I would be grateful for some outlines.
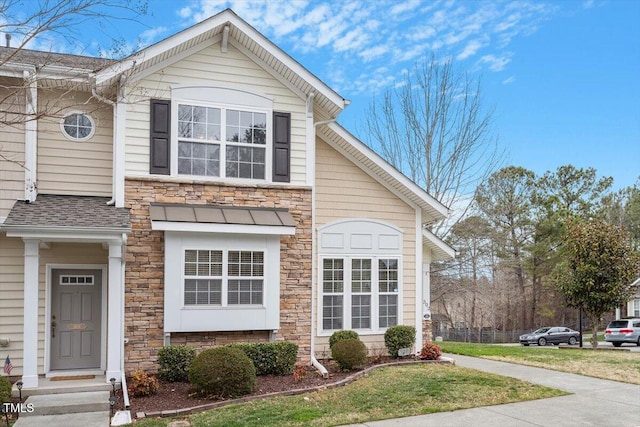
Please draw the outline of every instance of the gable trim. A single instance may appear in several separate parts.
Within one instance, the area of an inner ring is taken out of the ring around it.
[[[218,35],[217,35],[186,50],[177,53],[158,63],[132,74],[127,80],[129,83],[135,83],[151,75],[184,59],[220,42],[222,38]]]
[[[229,43],[234,37],[234,29],[240,32],[258,45],[265,53],[265,57],[269,56],[295,74],[301,78],[317,92],[323,95],[335,107],[327,109],[331,110],[336,108],[341,111],[348,104],[343,98],[291,57],[266,38],[254,28],[228,8],[222,12],[157,43],[148,47],[137,53],[117,63],[105,68],[96,75],[97,82],[101,83],[109,80],[143,62],[152,60],[170,51],[180,49],[180,45],[198,37],[207,37],[207,33],[212,33],[209,37],[219,36],[225,25],[231,25],[231,36]]]

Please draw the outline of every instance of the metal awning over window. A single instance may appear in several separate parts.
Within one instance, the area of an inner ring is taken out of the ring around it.
[[[153,230],[176,231],[257,234],[272,234],[291,235],[295,234],[295,227],[296,223],[291,214],[285,209],[251,208],[246,208],[223,206],[201,205],[167,204],[151,204],[150,209]]]

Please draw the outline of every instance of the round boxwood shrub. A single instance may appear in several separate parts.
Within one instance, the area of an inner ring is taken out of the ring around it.
[[[188,370],[196,355],[196,352],[194,348],[182,345],[176,346],[166,346],[159,350],[158,355],[158,362],[159,366],[158,375],[162,380],[172,382],[183,382],[188,380]]]
[[[188,377],[190,382],[197,391],[203,395],[208,395],[218,397],[233,397],[251,393],[255,387],[256,370],[252,362],[242,350],[231,347],[221,347],[206,350],[197,355],[189,369]]]
[[[423,360],[438,360],[441,355],[441,347],[437,345],[430,342],[425,342],[419,354],[419,358]]]
[[[388,328],[384,334],[385,344],[390,355],[396,359],[398,356],[398,350],[405,348],[411,348],[415,342],[416,329],[412,326],[401,325],[397,325]]]
[[[2,403],[7,403],[11,401],[11,395],[12,385],[10,381],[5,377],[0,377],[0,407]]]
[[[330,349],[339,341],[343,340],[352,339],[359,339],[359,336],[357,332],[352,330],[340,330],[335,332],[331,335],[329,339],[329,343]]]
[[[364,364],[367,359],[367,349],[365,344],[361,340],[351,338],[337,341],[333,346],[331,350],[332,358],[337,362],[340,369],[344,371],[350,371],[355,367]]]

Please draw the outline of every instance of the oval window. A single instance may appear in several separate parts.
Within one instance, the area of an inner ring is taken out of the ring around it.
[[[74,112],[64,117],[61,122],[61,127],[64,135],[69,139],[75,141],[85,141],[92,137],[95,131],[95,123],[92,117],[86,114],[79,112]]]

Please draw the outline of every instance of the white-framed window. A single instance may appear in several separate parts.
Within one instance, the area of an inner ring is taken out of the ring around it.
[[[165,231],[165,255],[164,326],[166,332],[226,331],[256,330],[275,330],[279,329],[280,277],[280,235],[274,235]]]
[[[88,140],[94,135],[96,126],[93,118],[88,114],[74,110],[63,117],[60,122],[60,126],[63,134],[66,138],[75,142],[82,142]]]
[[[63,286],[66,285],[88,285],[90,286],[94,284],[94,275],[60,275],[59,281],[60,280],[59,284]]]
[[[401,297],[402,291],[402,251],[403,233],[401,229],[381,221],[363,218],[356,218],[337,221],[320,227],[318,235],[319,248],[318,281],[319,285],[318,306],[318,321],[321,326],[319,334],[324,336],[341,329],[353,329],[362,334],[380,334],[389,327],[402,323]]]
[[[640,317],[640,299],[634,299],[633,302],[633,316],[636,317]]]
[[[399,293],[400,261],[398,257],[328,256],[322,259],[322,269],[321,273],[322,281],[322,330],[331,331],[343,329],[351,329],[363,331],[379,331],[398,324],[399,316],[398,297]]]
[[[386,328],[398,324],[398,304],[399,282],[399,260],[396,258],[378,258],[378,292],[379,314],[379,328]]]
[[[220,250],[208,250],[187,249],[184,252],[184,306],[211,305],[222,305],[223,257],[223,252]]]
[[[184,306],[211,306],[262,305],[263,301],[264,273],[264,251],[232,250],[185,249],[184,254]]]
[[[212,87],[188,87],[173,87],[171,112],[172,132],[173,165],[171,169],[174,176],[192,176],[230,180],[271,181],[273,100],[264,96],[239,89]]]
[[[254,111],[179,103],[177,116],[178,148],[178,175],[187,175],[262,180],[266,180],[267,138],[267,113],[263,111]]]

